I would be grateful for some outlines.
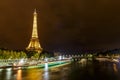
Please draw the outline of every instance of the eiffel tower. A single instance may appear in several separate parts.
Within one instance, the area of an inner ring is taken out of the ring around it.
[[[37,13],[35,8],[33,15],[33,25],[32,36],[29,44],[27,48],[25,49],[28,51],[35,51],[40,53],[41,51],[42,53],[42,49],[41,46],[39,42],[38,36],[37,25]]]

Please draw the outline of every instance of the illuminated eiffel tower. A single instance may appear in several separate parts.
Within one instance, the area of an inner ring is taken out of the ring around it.
[[[37,13],[35,8],[33,15],[33,25],[32,36],[29,44],[27,48],[25,49],[28,51],[35,51],[40,53],[41,51],[42,53],[42,49],[41,46],[39,42],[37,28]]]

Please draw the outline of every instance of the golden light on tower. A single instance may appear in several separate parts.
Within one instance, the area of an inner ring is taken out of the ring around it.
[[[32,37],[38,38],[37,25],[37,17],[36,8],[33,15],[34,16],[33,21],[33,26]]]
[[[33,23],[32,36],[29,44],[27,48],[26,49],[26,50],[31,51],[43,52],[42,51],[42,50],[41,46],[39,42],[38,36],[37,25],[37,13],[35,8],[33,15]]]

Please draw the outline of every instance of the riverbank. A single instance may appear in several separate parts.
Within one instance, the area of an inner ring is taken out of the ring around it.
[[[64,61],[59,61],[51,62],[47,62],[40,64],[35,65],[21,66],[14,66],[11,68],[18,69],[30,69],[37,68],[41,69],[46,67],[50,67],[48,68],[53,67],[57,67],[65,65],[70,64],[70,61],[68,60]]]

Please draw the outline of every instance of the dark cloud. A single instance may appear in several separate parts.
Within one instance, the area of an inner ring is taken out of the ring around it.
[[[7,0],[0,1],[0,47],[7,47],[11,49],[25,49],[25,48],[28,44],[31,36],[32,26],[33,12],[34,8],[37,8],[38,16],[38,29],[40,42],[43,48],[48,49],[53,49],[61,47],[77,47],[98,48],[113,48],[120,47],[118,44],[120,44],[120,1],[118,0],[67,0],[18,0],[20,1],[13,0],[7,1],[9,0]]]

